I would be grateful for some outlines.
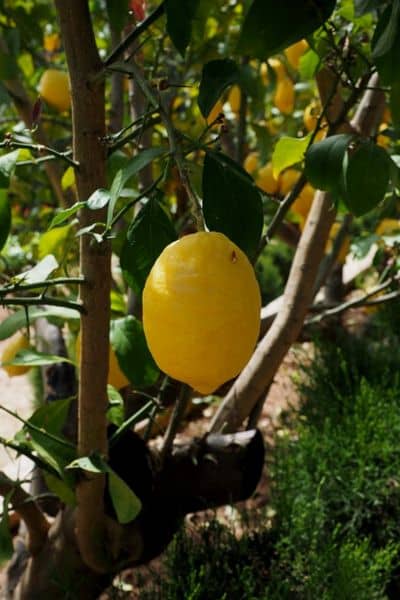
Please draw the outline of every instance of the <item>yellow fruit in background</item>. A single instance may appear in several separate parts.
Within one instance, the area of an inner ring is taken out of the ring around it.
[[[277,181],[273,176],[273,169],[272,164],[273,163],[269,162],[259,170],[258,175],[256,181],[257,186],[261,188],[265,192],[269,194],[277,194],[279,187],[278,179]]]
[[[390,234],[396,231],[400,231],[400,221],[397,219],[393,219],[385,218],[380,222],[375,231],[376,235],[380,235]]]
[[[287,74],[286,69],[284,65],[280,60],[275,58],[272,58],[268,60],[269,67],[270,66],[274,71],[277,79],[279,83],[279,81],[287,78]]]
[[[251,174],[255,172],[257,170],[259,163],[259,153],[254,151],[248,154],[244,161],[243,166],[246,171]]]
[[[376,140],[377,145],[386,148],[390,145],[391,141],[390,137],[387,135],[379,133]],[[387,123],[386,122],[382,122],[379,127],[378,130],[380,132],[385,131],[389,127]]]
[[[289,168],[284,171],[279,177],[279,192],[281,196],[286,196],[288,192],[292,189],[294,185],[300,177],[300,172],[295,169]]]
[[[321,108],[318,102],[312,101],[304,108],[303,118],[303,122],[305,127],[307,131],[313,131],[316,127]]]
[[[61,41],[60,36],[58,33],[51,33],[49,34],[45,34],[43,40],[43,45],[45,50],[50,53],[53,53],[60,49],[61,45]]]
[[[223,113],[223,104],[221,100],[218,100],[211,110],[206,120],[208,125],[209,125],[213,124],[221,113]]]
[[[278,81],[274,97],[274,103],[276,107],[280,110],[280,112],[287,115],[292,113],[294,108],[295,98],[294,85],[290,78],[285,78]]]
[[[203,394],[211,393],[223,383],[236,376],[249,361],[259,335],[261,302],[259,289],[252,266],[244,253],[223,234],[216,232],[199,232],[187,235],[166,247],[156,261],[147,279],[143,293],[143,322],[145,334],[149,348],[159,368],[172,377],[188,384]]]
[[[264,86],[267,86],[269,82],[269,77],[268,68],[266,63],[262,63],[260,67],[260,75]]]
[[[1,362],[5,363],[13,361],[17,353],[21,350],[29,348],[29,340],[22,332],[18,332],[9,339],[4,347],[1,357]],[[7,365],[2,365],[2,367],[10,377],[22,375],[28,372],[32,368],[29,366]]]
[[[232,112],[237,114],[240,110],[241,100],[241,90],[239,86],[235,85],[231,88],[231,89],[229,93],[228,98],[227,100],[230,105]]]
[[[340,250],[336,259],[336,263],[343,264],[346,262],[346,258],[349,252],[350,248],[350,237],[347,235],[343,241]],[[335,222],[332,226],[330,230],[329,237],[325,249],[326,254],[331,252],[336,238],[342,223]]]
[[[53,69],[47,69],[43,74],[39,82],[38,91],[45,102],[56,109],[60,112],[65,112],[70,108],[71,102],[69,86],[69,79],[68,74],[64,71]]]
[[[108,378],[107,382],[118,390],[130,384],[129,380],[122,371],[119,365],[117,357],[110,343],[109,350],[109,367]],[[76,361],[79,366],[81,351],[81,332],[79,331],[76,341],[75,351],[76,353]]]
[[[309,47],[307,41],[303,39],[290,46],[284,50],[284,52],[289,63],[293,68],[297,70],[299,66],[300,58]]]
[[[307,217],[313,201],[315,190],[309,183],[307,183],[294,202],[290,208],[291,211],[299,215],[304,219]]]

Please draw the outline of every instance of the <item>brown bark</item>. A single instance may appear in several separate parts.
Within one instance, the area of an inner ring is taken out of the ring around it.
[[[94,77],[102,71],[102,63],[98,55],[87,0],[71,0],[67,2],[56,0],[71,82],[74,159],[79,163],[76,178],[79,200],[86,200],[97,188],[106,187],[106,148],[104,143],[105,129],[104,82],[101,77]],[[110,290],[111,279],[110,268],[111,250],[109,242],[97,243],[88,235],[83,235],[81,239],[80,256],[80,267],[86,283],[81,287],[81,300],[86,311],[81,320],[81,352],[78,419],[78,454],[83,456],[95,451],[107,456],[107,425],[106,420],[107,398],[106,387],[107,383],[109,344]],[[91,474],[81,479],[77,487],[77,538],[82,557],[90,567],[101,572],[109,569],[109,545],[106,541],[106,526],[103,501],[105,479],[102,474]],[[91,211],[83,209],[79,223],[83,228],[106,220],[106,209]]]
[[[235,382],[223,401],[210,426],[210,432],[226,432],[235,431],[250,414],[262,395],[266,392],[290,346],[297,338],[303,326],[304,320],[315,293],[315,284],[329,231],[335,215],[329,193],[317,191],[301,238],[296,253],[285,290],[281,309],[268,331],[259,344],[252,358]],[[374,74],[369,83],[370,88],[365,93],[351,124],[352,129],[368,136],[376,127],[379,114],[377,107],[383,101],[382,92],[376,89],[378,81]],[[332,84],[324,71],[322,80],[318,80],[321,98],[333,97],[335,110],[340,114],[343,105],[332,92]],[[329,117],[334,121],[336,115],[331,112]]]

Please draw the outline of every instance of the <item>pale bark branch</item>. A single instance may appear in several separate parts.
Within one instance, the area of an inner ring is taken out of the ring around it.
[[[306,315],[316,292],[315,285],[326,242],[335,214],[330,196],[327,192],[317,191],[293,261],[283,298],[283,306],[266,334],[259,344],[249,363],[238,377],[220,406],[210,425],[210,432],[231,432],[236,430],[251,412],[262,394],[265,394],[289,348],[297,338],[303,326]],[[368,136],[376,127],[379,121],[379,112],[376,107],[384,100],[382,91],[376,88],[378,75],[374,74],[368,84],[374,88],[366,91],[350,127]],[[321,98],[331,96],[333,100],[329,119],[334,122],[336,114],[342,114],[343,102],[336,94],[332,96],[333,77],[324,70],[321,79],[317,80]],[[346,129],[349,125],[343,120]]]

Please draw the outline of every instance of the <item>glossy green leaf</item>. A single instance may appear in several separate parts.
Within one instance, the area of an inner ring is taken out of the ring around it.
[[[11,531],[10,532],[9,522],[8,505],[13,494],[13,489],[4,497],[3,504],[3,509],[2,516],[0,522],[0,565],[1,565],[10,560],[13,555],[14,550]]]
[[[86,202],[77,202],[72,206],[68,208],[56,213],[51,222],[49,228],[49,230],[55,227],[60,225],[66,221],[72,216],[74,215],[82,208],[86,205]]]
[[[109,190],[100,188],[94,191],[87,201],[87,207],[91,210],[98,210],[104,208],[109,202],[111,197]]]
[[[400,81],[400,76],[398,66],[398,59],[400,55],[400,0],[396,0],[384,10],[379,19],[371,42],[372,48],[372,55],[379,73],[381,82],[385,85],[391,85],[392,83]]]
[[[38,250],[38,255],[39,259],[44,259],[48,254],[53,254],[60,263],[64,259],[66,246],[68,237],[71,231],[71,225],[64,225],[66,226],[57,227],[47,231],[40,236]]]
[[[36,265],[28,271],[22,273],[16,277],[16,281],[20,283],[28,284],[32,284],[44,281],[57,269],[59,265],[56,259],[52,254],[48,254]]]
[[[120,259],[123,275],[128,284],[137,294],[141,294],[143,288],[148,275],[155,261],[166,246],[177,239],[176,233],[172,223],[156,198],[151,198],[141,209],[129,227],[126,240],[122,249]]]
[[[253,0],[251,5],[245,17],[237,49],[238,53],[265,60],[269,57],[279,52],[288,46],[306,37],[320,27],[329,17],[333,11],[336,4],[336,0],[315,0],[311,2],[307,0],[281,0],[277,2],[273,0]]]
[[[174,45],[180,53],[183,56],[191,38],[192,24],[194,18],[199,4],[199,0],[165,0],[165,8],[167,24],[166,25],[167,31]]]
[[[111,345],[116,354],[119,365],[122,371],[135,387],[145,387],[153,384],[157,381],[159,374],[159,370],[154,361],[147,346],[141,322],[130,314],[129,316],[119,319],[112,320],[110,327],[110,337]]]
[[[38,427],[42,428],[48,432],[57,435],[61,434],[63,428],[66,422],[69,412],[72,400],[71,398],[63,398],[51,402],[41,406],[37,409],[29,419],[28,422]]]
[[[0,188],[8,188],[10,178],[14,171],[19,155],[20,150],[16,150],[11,152],[4,155],[0,156]]]
[[[299,66],[299,75],[301,80],[305,80],[312,79],[317,71],[320,64],[321,60],[318,54],[314,50],[310,49],[300,57]]]
[[[205,158],[202,181],[203,197],[203,212],[207,227],[211,230],[222,232],[235,243],[251,258],[255,255],[259,245],[263,226],[263,212],[261,196],[252,179],[239,165],[226,156],[220,153],[207,153]]]
[[[43,306],[39,307],[29,307],[28,311],[29,319],[29,323],[32,324],[37,319],[42,317],[47,318],[55,317],[64,321],[80,319],[80,313],[77,311],[69,308],[50,306]],[[27,326],[26,313],[25,309],[20,309],[3,320],[0,324],[0,340],[4,340],[11,336],[17,331]]]
[[[122,425],[124,421],[125,415],[124,402],[122,397],[118,390],[112,386],[108,384],[107,390],[109,405],[107,412],[107,420],[114,424],[118,427]]]
[[[11,211],[7,190],[3,189],[0,189],[0,252],[5,244],[7,240],[10,231],[11,225]]]
[[[376,207],[383,199],[388,187],[390,176],[391,165],[389,156],[385,150],[370,140],[361,143],[350,155],[348,161],[344,174],[343,189],[343,199],[349,210],[357,216],[361,216]]]
[[[142,508],[142,504],[140,500],[129,486],[110,468],[108,468],[108,488],[115,512],[119,523],[124,524],[133,521],[140,512]]]
[[[239,70],[237,65],[233,60],[227,59],[221,59],[219,60],[213,60],[204,65],[199,88],[198,104],[203,116],[206,118],[226,88],[236,82],[239,77]]]
[[[120,34],[128,21],[129,13],[129,0],[106,0],[106,6],[111,29]]]
[[[310,141],[311,133],[306,136],[301,138],[296,138],[284,136],[280,138],[275,146],[272,156],[273,176],[277,179],[281,172],[288,167],[303,161],[305,152]]]
[[[313,186],[318,189],[333,192],[337,191],[342,175],[342,167],[344,158],[349,144],[353,136],[346,134],[338,134],[327,138],[319,142],[313,144],[308,150],[305,156],[305,175]]]
[[[130,179],[154,160],[165,153],[165,149],[161,147],[154,147],[142,150],[132,159],[127,166],[119,170],[113,180],[110,191],[110,199],[108,207],[107,223],[108,227],[111,223],[113,216],[115,205],[124,187]]]
[[[23,350],[20,350],[15,356],[13,360],[5,363],[1,363],[2,366],[7,365],[30,366],[32,367],[37,366],[45,366],[53,364],[57,364],[61,362],[67,362],[72,363],[69,359],[62,356],[52,355],[39,352],[33,349],[27,349]]]
[[[100,456],[96,454],[92,454],[94,455],[81,457],[74,460],[66,466],[66,469],[79,469],[90,472],[95,473],[106,473],[108,468],[106,463],[102,460]]]

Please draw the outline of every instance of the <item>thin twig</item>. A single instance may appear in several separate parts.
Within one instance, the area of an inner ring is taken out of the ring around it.
[[[161,464],[162,466],[171,452],[174,440],[180,424],[184,415],[191,396],[191,387],[183,383],[178,396],[163,440],[163,444],[160,453],[160,458]]]
[[[68,301],[43,295],[32,297],[22,297],[4,298],[0,298],[0,305],[7,306],[26,306],[24,307],[42,305],[57,306],[67,308],[78,311],[82,314],[86,314],[86,310],[83,305],[79,302]]]
[[[60,277],[60,278],[49,279],[45,281],[30,283],[26,284],[17,282],[15,283],[0,289],[0,299],[4,296],[11,293],[17,292],[24,291],[41,287],[47,287],[66,284],[83,284],[85,281],[83,277],[78,277],[64,278]]]
[[[35,152],[42,154],[45,152],[50,155],[63,160],[75,168],[79,168],[79,163],[71,158],[70,157],[71,151],[60,152],[48,146],[41,144],[35,144],[24,142],[20,142],[16,141],[11,138],[4,141],[0,143],[0,148],[21,149],[28,149]]]

